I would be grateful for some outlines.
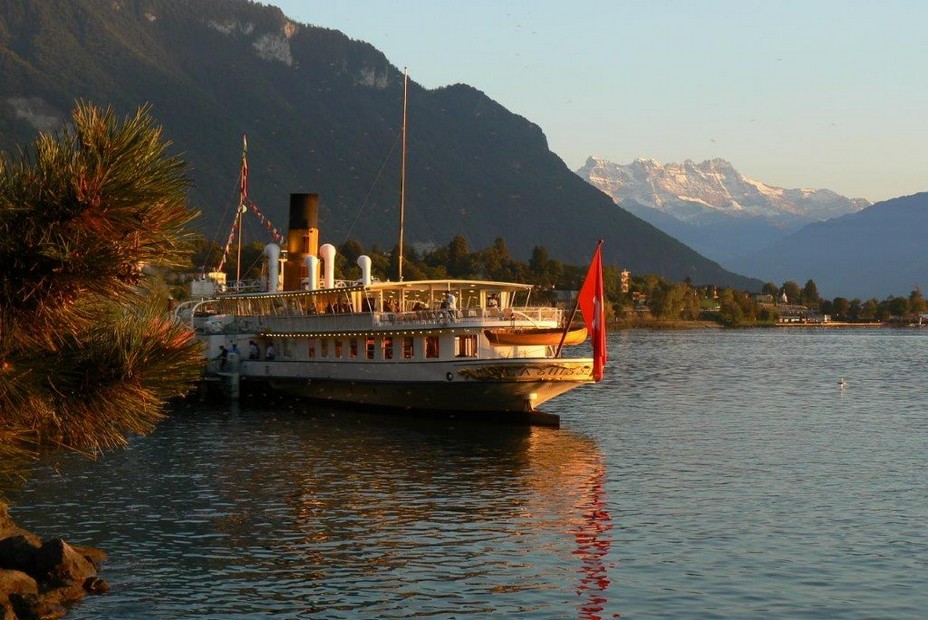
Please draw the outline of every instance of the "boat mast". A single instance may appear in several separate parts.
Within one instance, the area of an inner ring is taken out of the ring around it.
[[[241,216],[243,205],[240,204],[237,213],[238,238],[236,276],[236,288],[240,288],[241,284],[241,259],[242,243]]]
[[[406,166],[407,111],[408,89],[408,68],[404,68],[404,88],[402,126],[401,170],[400,189],[400,211],[398,245],[398,280],[403,281],[404,234],[405,206]]]
[[[246,210],[248,165],[247,164],[247,135],[243,133],[242,165],[241,170],[240,200],[236,216],[236,222],[238,230],[237,264],[236,267],[236,287],[241,287],[241,260],[243,231],[242,222],[243,217]]]

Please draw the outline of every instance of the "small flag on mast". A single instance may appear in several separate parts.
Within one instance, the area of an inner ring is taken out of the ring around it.
[[[593,350],[593,379],[598,382],[603,379],[603,369],[607,360],[606,345],[605,312],[605,300],[602,267],[601,249],[603,243],[601,239],[598,243],[584,282],[580,290],[578,298],[579,304],[587,329],[591,335]]]
[[[247,152],[247,135],[243,134],[242,164],[241,171],[241,185],[240,189],[242,201],[242,206],[244,206],[245,200],[248,194],[248,175]]]

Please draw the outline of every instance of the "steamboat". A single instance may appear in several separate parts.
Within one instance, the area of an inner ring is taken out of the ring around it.
[[[578,301],[586,326],[572,329],[570,310],[532,303],[532,286],[520,283],[454,279],[380,281],[371,276],[371,258],[361,255],[357,261],[362,276],[357,280],[335,280],[336,249],[330,244],[318,245],[318,194],[290,194],[290,224],[284,253],[277,243],[266,245],[267,276],[260,290],[229,290],[219,278],[194,281],[194,298],[176,308],[176,316],[191,323],[204,348],[205,380],[218,381],[236,393],[243,382],[262,382],[271,388],[312,400],[398,410],[471,413],[522,413],[537,421],[545,417],[537,408],[563,392],[601,380],[605,358],[600,247],[596,252]],[[593,339],[593,357],[564,357],[564,351],[587,340],[589,334]]]

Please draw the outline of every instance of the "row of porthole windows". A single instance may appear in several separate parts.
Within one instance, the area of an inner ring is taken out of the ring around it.
[[[415,338],[411,336],[393,337],[389,336],[377,337],[370,336],[365,338],[338,339],[334,338],[309,338],[307,351],[309,359],[357,359],[362,357],[371,360],[414,359],[417,355]],[[454,338],[454,356],[459,357],[477,357],[477,335],[461,335]],[[429,335],[418,339],[421,347],[418,356],[428,359],[436,359],[440,357],[440,337],[435,335]]]

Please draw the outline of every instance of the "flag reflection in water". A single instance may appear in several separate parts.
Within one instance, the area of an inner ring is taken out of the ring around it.
[[[612,519],[608,511],[605,489],[606,471],[603,458],[595,441],[563,430],[556,431],[535,428],[529,438],[529,454],[535,479],[539,511],[551,511],[551,507],[562,506],[562,510],[556,518],[573,539],[575,547],[570,554],[579,561],[579,575],[575,592],[581,598],[578,617],[584,620],[602,620],[608,603],[608,589],[611,584],[608,556],[611,546]],[[607,616],[613,618],[619,617],[618,612]],[[559,501],[553,495],[562,496]]]
[[[607,566],[605,561],[611,546],[611,539],[609,532],[612,528],[611,517],[606,508],[603,486],[605,475],[605,469],[601,462],[599,467],[593,471],[585,489],[586,500],[575,507],[582,512],[582,518],[577,524],[573,531],[577,546],[575,553],[582,563],[580,581],[577,591],[580,596],[586,599],[581,609],[580,617],[584,619],[599,620],[607,602],[604,594],[611,582],[608,576]]]

